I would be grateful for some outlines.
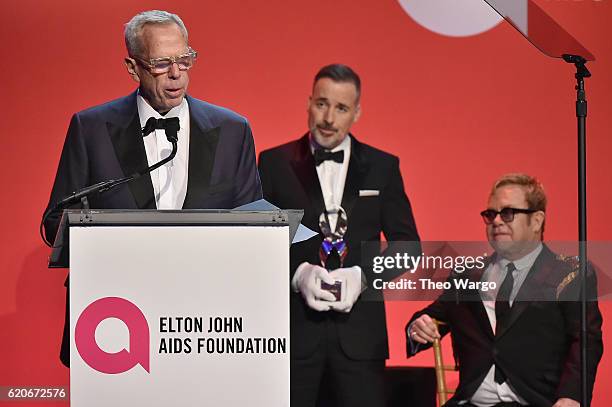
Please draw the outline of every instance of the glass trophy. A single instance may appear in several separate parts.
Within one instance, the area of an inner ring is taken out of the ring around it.
[[[344,261],[348,252],[348,248],[344,238],[347,230],[348,220],[346,213],[342,207],[338,206],[331,209],[327,209],[320,215],[319,222],[320,230],[323,236],[323,240],[320,247],[319,256],[322,266],[330,271],[343,267]],[[338,278],[332,285],[321,281],[321,289],[331,292],[336,297],[336,301],[341,301],[345,292],[346,281]]]

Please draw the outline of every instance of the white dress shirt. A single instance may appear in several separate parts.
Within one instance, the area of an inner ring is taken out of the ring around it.
[[[180,105],[173,108],[163,116],[153,109],[143,97],[139,94],[137,98],[138,111],[141,128],[143,128],[150,117],[158,119],[179,117],[180,128],[178,132],[177,153],[173,160],[152,172],[151,177],[157,209],[181,209],[185,199],[187,190],[188,174],[189,141],[190,131],[190,117],[188,104],[185,97]],[[144,143],[148,164],[150,166],[169,156],[172,150],[172,145],[166,138],[165,130],[157,129],[144,137]]]
[[[471,403],[480,407],[491,406],[501,402],[516,402],[526,405],[529,404],[513,390],[511,383],[507,380],[501,384],[496,383],[494,379],[495,365],[492,365],[485,378],[470,400]],[[511,261],[503,258],[489,265],[483,274],[481,281],[496,282],[497,288],[494,292],[486,292],[481,291],[481,295],[488,318],[494,334],[496,329],[495,299],[498,291],[506,276],[507,270],[507,266]],[[511,262],[517,267],[513,272],[514,284],[510,295],[509,302],[511,307],[513,302],[536,259],[542,250],[542,244],[539,244],[533,251],[520,259]],[[487,298],[489,294],[493,296]]]
[[[344,151],[344,158],[342,163],[338,163],[332,160],[327,160],[316,166],[316,169],[323,196],[326,209],[330,211],[341,207],[343,195],[350,158],[351,150],[351,138],[348,134],[341,143],[330,151],[333,152]],[[334,214],[329,216],[330,224],[332,231],[335,230],[337,215]],[[320,147],[311,135],[310,138],[312,153],[316,149]]]

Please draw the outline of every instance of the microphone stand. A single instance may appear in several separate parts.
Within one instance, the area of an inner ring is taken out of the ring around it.
[[[576,70],[575,77],[577,81],[576,89],[577,93],[576,108],[578,140],[578,198],[579,254],[580,312],[580,367],[581,385],[580,398],[581,406],[587,407],[589,389],[587,375],[588,370],[587,345],[588,338],[587,333],[587,263],[586,176],[586,127],[587,105],[585,94],[584,79],[592,76],[585,65],[588,60],[595,60],[594,56],[538,6],[533,0],[525,0],[529,16],[533,16],[540,35],[531,38],[526,31],[514,23],[514,17],[518,17],[520,13],[508,6],[504,0],[484,0],[535,46],[546,55],[552,57],[561,57],[566,62],[575,65]],[[561,49],[568,50],[560,56]],[[598,296],[595,291],[594,297]]]
[[[578,142],[578,182],[579,250],[580,302],[580,345],[581,369],[580,373],[581,379],[581,406],[588,406],[588,366],[587,349],[588,345],[587,326],[587,250],[586,187],[586,127],[587,103],[585,95],[584,78],[592,77],[585,65],[587,61],[582,56],[567,54],[562,54],[563,59],[568,63],[574,64],[576,68],[575,77],[577,81],[576,89],[577,93],[576,107]]]
[[[178,138],[177,133],[179,128],[177,119],[176,128],[172,128],[166,127],[166,136],[169,142],[172,143],[172,150],[169,156],[154,164],[143,171],[118,179],[104,181],[82,188],[56,203],[53,207],[48,209],[44,214],[40,224],[39,231],[43,241],[47,246],[52,247],[52,245],[47,239],[43,231],[44,223],[51,214],[64,209],[81,201],[85,209],[89,209],[88,197],[96,194],[100,194],[111,190],[122,184],[129,182],[153,171],[171,161],[176,155]]]

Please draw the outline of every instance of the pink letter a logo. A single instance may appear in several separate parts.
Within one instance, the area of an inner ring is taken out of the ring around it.
[[[131,302],[122,298],[114,297],[106,297],[95,301],[85,308],[78,319],[75,329],[75,341],[78,352],[85,362],[92,368],[103,373],[112,374],[122,373],[129,370],[139,363],[149,373],[149,328],[145,317],[139,308]],[[118,318],[127,325],[129,332],[129,352],[125,349],[115,353],[108,353],[98,347],[95,338],[95,331],[100,322],[108,318]]]

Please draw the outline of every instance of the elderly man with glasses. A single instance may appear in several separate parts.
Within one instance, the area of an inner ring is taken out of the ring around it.
[[[227,109],[188,96],[189,72],[196,60],[197,52],[189,46],[187,29],[179,16],[163,11],[154,10],[143,12],[133,17],[125,26],[125,40],[127,51],[125,62],[129,75],[138,83],[138,89],[129,95],[75,114],[69,126],[48,208],[52,208],[66,196],[86,186],[112,179],[117,179],[137,173],[169,156],[173,146],[170,139],[165,133],[169,123],[178,123],[177,154],[170,162],[107,193],[89,197],[89,205],[93,209],[174,209],[233,208],[262,198],[262,190],[256,166],[253,136],[248,121],[243,117]],[[58,229],[59,213],[47,217],[44,225],[47,239],[52,242]],[[69,360],[66,324],[62,346],[61,359],[67,366]]]
[[[487,209],[481,212],[489,242],[495,251],[484,268],[463,273],[461,277],[454,273],[449,279],[468,277],[471,281],[487,281],[497,283],[495,293],[453,289],[447,290],[433,303],[413,316],[406,328],[408,356],[429,347],[434,340],[450,332],[452,336],[455,356],[459,366],[460,381],[456,394],[445,406],[484,407],[534,406],[539,407],[576,407],[580,398],[580,305],[578,299],[577,259],[554,254],[543,242],[546,206],[547,199],[541,184],[533,177],[522,174],[508,174],[497,180],[489,196]],[[588,277],[589,295],[587,328],[588,334],[588,380],[590,398],[597,368],[603,351],[601,331],[602,318],[597,303],[593,297],[596,290],[594,275]]]

